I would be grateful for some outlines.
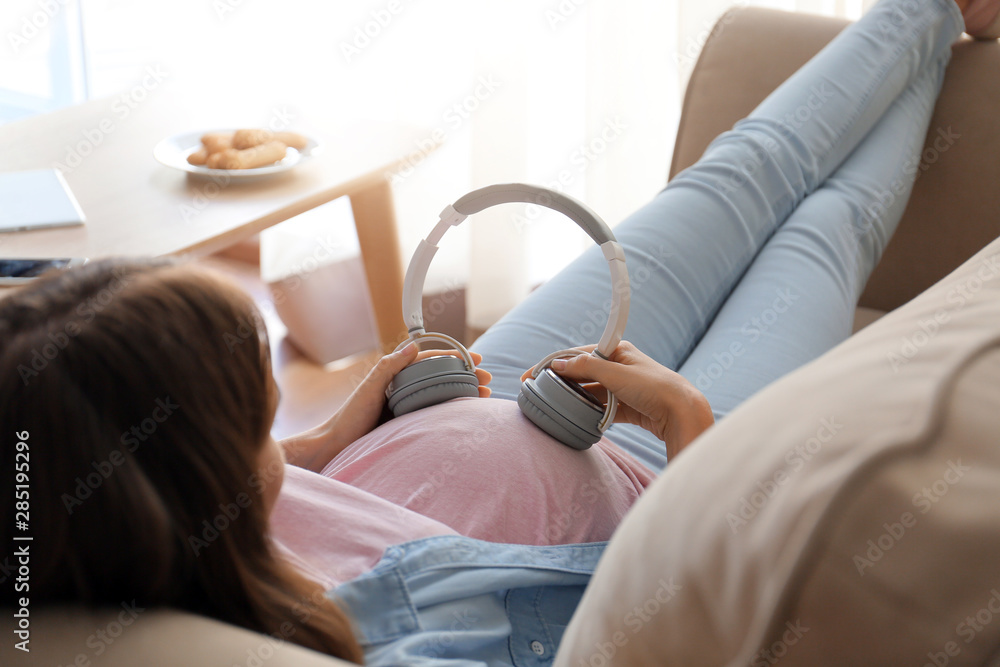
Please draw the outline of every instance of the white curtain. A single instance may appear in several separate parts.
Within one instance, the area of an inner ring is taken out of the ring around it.
[[[655,194],[665,184],[685,81],[714,22],[731,5],[752,5],[857,18],[872,0],[411,0],[171,0],[83,0],[92,94],[108,96],[132,84],[144,65],[161,62],[179,87],[204,86],[206,105],[214,96],[245,85],[266,91],[273,105],[291,112],[291,125],[307,125],[316,113],[332,118],[374,117],[440,131],[446,141],[404,178],[394,179],[403,252],[406,259],[446,205],[472,188],[498,182],[523,181],[552,185],[585,201],[613,226]],[[449,234],[431,269],[427,290],[446,289],[469,282],[468,324],[482,330],[585,248],[588,240],[566,219],[511,206],[485,212]],[[270,109],[248,110],[247,118],[266,118]],[[8,27],[18,25],[21,16],[0,16]]]

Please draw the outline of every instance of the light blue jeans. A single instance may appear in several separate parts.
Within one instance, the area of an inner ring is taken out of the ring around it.
[[[954,0],[884,0],[838,37],[730,131],[716,138],[698,163],[675,177],[655,198],[613,230],[626,253],[632,284],[631,310],[625,338],[660,363],[681,373],[706,395],[718,420],[761,388],[825,352],[850,335],[856,301],[901,217],[919,169],[921,152],[953,42],[962,34],[964,23]],[[606,321],[611,292],[608,266],[596,246],[531,295],[480,338],[473,347],[494,377],[492,385],[496,397],[516,399],[522,372],[556,349],[597,342]],[[615,424],[607,435],[654,471],[667,464],[664,444],[637,426]],[[946,141],[954,142],[949,128],[935,128]]]

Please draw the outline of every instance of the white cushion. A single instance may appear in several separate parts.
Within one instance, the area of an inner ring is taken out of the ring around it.
[[[791,665],[984,664],[1000,643],[1000,239],[915,300],[880,319],[821,358],[765,389],[718,423],[675,459],[635,506],[616,533],[563,640],[556,665],[772,665]]]

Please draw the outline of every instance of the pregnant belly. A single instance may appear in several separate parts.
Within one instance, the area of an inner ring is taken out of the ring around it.
[[[544,545],[605,541],[654,475],[605,438],[585,452],[575,451],[545,434],[524,417],[515,402],[500,399],[462,398],[395,418],[354,443],[325,467],[323,474],[369,492],[442,523],[466,536],[497,542]]]

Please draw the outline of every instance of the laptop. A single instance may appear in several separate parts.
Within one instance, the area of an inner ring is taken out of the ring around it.
[[[0,173],[0,232],[12,232],[54,227],[81,225],[85,220],[85,215],[60,171],[56,169],[41,169]]]

